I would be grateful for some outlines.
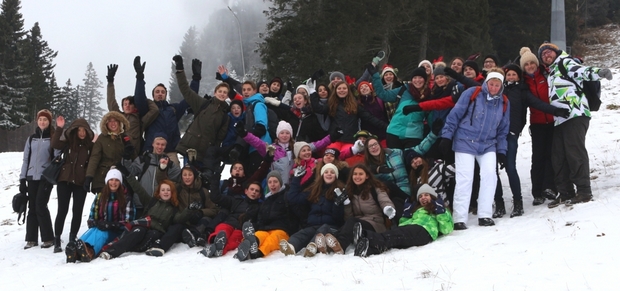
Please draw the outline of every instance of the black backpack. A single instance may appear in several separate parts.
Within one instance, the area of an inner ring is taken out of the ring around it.
[[[577,90],[577,94],[581,95],[583,93],[587,99],[589,106],[589,111],[598,111],[602,103],[600,98],[601,92],[601,86],[600,81],[583,81],[583,87],[579,86],[577,82],[576,82],[570,77],[566,68],[564,65],[564,60],[567,58],[561,58],[558,68],[562,76],[560,77],[563,79],[569,81],[574,84]],[[581,63],[578,59],[576,62]],[[575,59],[570,57],[568,58]]]
[[[13,211],[17,213],[18,217],[17,221],[18,225],[23,225],[25,222],[26,215],[26,211],[28,200],[28,196],[24,193],[19,193],[15,195],[14,196],[12,200],[12,205]],[[23,220],[20,223],[20,219],[21,219]],[[22,214],[23,215],[23,219],[22,219]]]

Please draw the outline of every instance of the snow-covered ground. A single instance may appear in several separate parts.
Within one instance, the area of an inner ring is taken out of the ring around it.
[[[617,126],[620,115],[620,110],[604,108],[610,104],[620,105],[620,73],[614,68],[614,81],[602,81],[604,89],[603,105],[600,111],[593,114],[587,138],[594,201],[572,207],[561,206],[550,210],[544,205],[533,207],[529,177],[531,150],[527,129],[519,141],[518,165],[524,196],[525,215],[521,217],[496,219],[496,227],[479,227],[475,216],[470,216],[468,230],[454,232],[426,246],[401,250],[392,250],[384,254],[363,258],[353,256],[350,249],[346,255],[319,255],[313,258],[287,257],[277,251],[264,258],[242,263],[232,258],[234,251],[221,258],[209,259],[197,254],[199,248],[189,249],[185,244],[176,244],[164,257],[156,258],[140,253],[128,253],[119,258],[108,261],[97,259],[90,263],[65,264],[65,253],[54,254],[51,249],[34,248],[23,251],[25,226],[16,224],[16,214],[12,212],[11,197],[18,192],[19,173],[22,162],[22,153],[4,153],[0,154],[0,239],[0,279],[2,290],[137,290],[142,289],[165,290],[193,289],[230,290],[503,290],[617,290],[620,280],[616,268],[620,267],[620,234],[617,220],[620,215],[620,171],[619,167],[620,141]],[[511,194],[505,172],[502,177],[507,208],[511,207]],[[94,196],[90,193],[85,206],[83,225],[80,234],[86,230],[85,221]],[[57,199],[54,189],[49,205],[53,220],[56,214]],[[62,240],[67,241],[71,214],[68,214]]]

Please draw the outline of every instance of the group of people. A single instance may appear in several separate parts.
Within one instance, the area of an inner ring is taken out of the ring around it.
[[[582,82],[613,78],[610,70],[584,66],[552,43],[543,43],[535,54],[528,48],[522,48],[517,59],[503,66],[493,54],[484,57],[482,70],[476,61],[477,53],[466,60],[456,56],[450,63],[422,61],[405,81],[398,80],[398,70],[387,63],[380,68],[386,53],[378,51],[357,81],[335,70],[329,76],[329,84],[317,84],[325,74],[319,69],[298,87],[277,77],[267,82],[237,81],[220,65],[215,77],[220,81],[212,95],[199,96],[202,62],[193,59],[191,82],[187,78],[181,55],[173,57],[178,85],[185,100],[172,104],[167,101],[167,86],[158,83],[152,90],[152,100],[146,97],[144,74],[146,63],[135,57],[136,90],[118,105],[113,82],[118,65],[108,65],[107,99],[109,111],[101,120],[98,137],[83,118],[67,124],[61,115],[54,120],[52,112],[44,109],[37,113],[37,131],[26,141],[20,180],[20,192],[29,196],[25,250],[38,245],[40,231],[42,248],[54,247],[54,252],[62,252],[62,232],[72,197],[73,201],[71,228],[64,251],[68,262],[88,262],[97,257],[113,259],[127,252],[143,252],[152,256],[162,256],[176,243],[202,247],[201,255],[214,259],[236,249],[235,259],[243,261],[264,257],[277,250],[287,255],[314,256],[319,253],[344,254],[349,246],[356,256],[370,256],[391,249],[425,245],[455,230],[466,230],[470,212],[477,214],[479,226],[493,226],[496,219],[507,214],[498,172],[505,167],[514,203],[510,217],[524,215],[520,178],[516,168],[517,141],[525,125],[529,107],[532,142],[531,178],[533,205],[539,205],[550,199],[549,207],[587,202],[592,199],[585,139],[591,115]],[[42,178],[42,171],[60,154],[64,162],[57,178],[58,212],[53,227],[48,205],[53,185]],[[88,191],[96,195],[87,221],[88,229],[78,237],[84,205]],[[194,119],[182,135],[177,122],[186,114],[192,114]],[[221,181],[222,165],[230,163],[230,178]]]

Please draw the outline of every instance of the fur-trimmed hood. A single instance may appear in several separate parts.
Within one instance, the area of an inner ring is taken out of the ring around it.
[[[128,131],[130,127],[129,121],[126,118],[122,113],[114,111],[111,111],[106,114],[103,117],[100,123],[100,128],[101,134],[109,134],[109,132],[106,126],[107,123],[109,119],[113,117],[114,118],[120,122],[121,130],[119,133],[122,133]]]

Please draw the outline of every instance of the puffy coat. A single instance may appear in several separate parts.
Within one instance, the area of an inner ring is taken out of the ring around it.
[[[157,186],[162,180],[167,179],[174,181],[180,180],[181,170],[177,164],[170,160],[168,161],[168,165],[164,171],[159,168],[159,161],[162,157],[166,157],[166,154],[158,155],[154,153],[147,152],[143,155],[138,157],[129,165],[127,165],[127,161],[125,165],[129,170],[132,176],[137,176],[141,186],[149,196],[152,196]],[[144,206],[141,202],[138,196],[134,196],[134,202],[137,208],[143,208]]]
[[[524,80],[528,87],[531,93],[538,99],[548,104],[549,102],[549,87],[547,82],[547,78],[544,76],[542,67],[532,75],[525,73],[524,76]],[[548,124],[554,122],[554,116],[552,115],[530,107],[530,124]]]
[[[326,191],[332,186],[329,184],[325,184],[322,189],[319,201],[315,202],[307,201],[310,194],[310,191],[301,191],[300,181],[300,177],[293,177],[291,183],[290,189],[286,195],[290,205],[300,206],[299,208],[305,215],[307,212],[306,226],[319,226],[325,224],[332,226],[339,227],[344,224],[344,205],[335,206],[334,201],[330,201],[325,198]]]
[[[92,139],[94,138],[94,134],[87,121],[83,118],[79,118],[72,122],[66,130],[57,129],[52,138],[52,148],[59,150],[64,150],[65,161],[60,171],[57,181],[62,182],[68,182],[77,185],[83,185],[85,181],[86,171],[89,159],[93,146]],[[79,127],[85,128],[87,135],[84,140],[80,140],[77,136],[77,131]],[[74,131],[75,135],[71,136]]]
[[[243,222],[248,220],[252,217],[255,217],[257,211],[260,205],[260,200],[253,200],[249,198],[243,193],[239,195],[232,195],[232,192],[227,195],[222,195],[218,185],[210,184],[212,201],[217,204],[220,208],[228,214],[224,222],[232,226],[236,229],[240,229]]]
[[[178,183],[176,188],[178,193],[179,209],[187,209],[192,202],[198,202],[202,204],[201,210],[204,216],[213,218],[218,212],[218,207],[212,201],[210,196],[210,192],[206,189],[202,188],[202,183],[200,177],[195,177],[194,181],[192,185],[188,186],[183,183]],[[204,193],[205,198],[203,202],[201,192]]]
[[[36,181],[41,180],[41,175],[44,169],[49,166],[53,157],[60,154],[60,150],[55,150],[52,152],[51,146],[50,127],[43,131],[38,127],[36,128],[35,133],[28,138],[24,147],[22,168],[20,174],[20,179],[26,179],[30,181]]]
[[[544,102],[532,95],[525,83],[516,83],[510,84],[504,83],[504,94],[507,96],[510,103],[510,121],[509,132],[519,136],[526,123],[526,113],[528,107],[533,107],[537,110],[552,114],[556,107],[548,104],[548,102]]]
[[[186,154],[187,149],[193,148],[197,150],[197,160],[202,161],[208,147],[220,145],[226,136],[229,120],[227,113],[229,104],[214,97],[208,100],[200,96],[190,88],[184,71],[177,71],[176,74],[179,88],[184,98],[194,113],[194,119],[179,142],[176,151],[182,154]]]
[[[369,192],[368,199],[365,200],[361,199],[362,193],[349,193],[350,203],[344,207],[345,213],[345,220],[351,217],[355,217],[368,222],[372,225],[375,231],[379,233],[387,230],[384,223],[383,209],[387,206],[394,206],[387,193],[380,189],[374,189],[377,193],[377,199],[379,202],[379,206]]]
[[[457,103],[448,116],[441,135],[444,138],[453,140],[452,151],[476,155],[480,155],[491,152],[506,154],[507,148],[507,136],[509,128],[510,112],[510,104],[506,104],[506,112],[504,112],[504,101],[501,90],[497,96],[490,97],[488,91],[486,81],[482,86],[482,88],[475,100],[470,103],[470,99],[476,88],[472,87],[463,92]]]
[[[415,211],[411,217],[407,217],[403,216],[399,221],[399,227],[409,225],[414,225],[416,224],[422,226],[429,234],[433,240],[437,239],[439,233],[446,235],[452,232],[454,224],[453,223],[452,216],[447,209],[445,213],[439,214],[429,213],[425,208],[421,207]],[[405,207],[408,207],[407,203]]]
[[[115,165],[122,160],[122,154],[124,151],[124,145],[121,137],[115,134],[110,133],[107,129],[106,124],[111,117],[113,117],[120,122],[124,129],[129,129],[129,124],[126,118],[120,113],[112,111],[106,114],[102,119],[100,125],[101,133],[94,144],[88,164],[86,172],[86,177],[93,177],[92,189],[101,189],[104,185],[104,178],[111,166]]]
[[[290,212],[288,202],[286,198],[286,193],[289,188],[285,185],[276,193],[268,193],[258,209],[255,216],[251,218],[254,223],[256,230],[261,230],[265,231],[274,230],[282,230],[290,235],[297,231],[296,222]]]

